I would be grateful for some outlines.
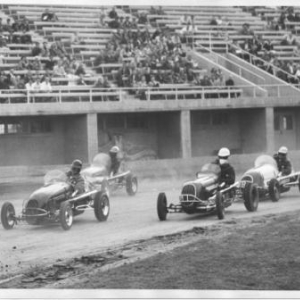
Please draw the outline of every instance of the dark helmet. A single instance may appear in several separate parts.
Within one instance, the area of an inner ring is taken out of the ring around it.
[[[80,171],[82,167],[82,161],[78,159],[77,159],[73,161],[71,166],[72,170],[75,170]]]

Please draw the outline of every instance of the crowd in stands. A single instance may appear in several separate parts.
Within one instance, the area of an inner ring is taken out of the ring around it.
[[[140,29],[135,22],[126,17],[122,27],[117,29],[108,43],[105,49],[100,51],[99,55],[94,59],[94,66],[100,66],[104,64],[118,63],[122,65],[118,70],[116,76],[116,82],[119,87],[128,87],[130,92],[135,94],[142,99],[146,98],[145,91],[150,87],[154,88],[162,86],[165,84],[189,84],[197,86],[225,86],[224,79],[219,69],[216,73],[213,69],[210,75],[202,76],[205,71],[192,59],[191,55],[187,55],[183,49],[182,44],[186,41],[182,35],[167,28],[158,28],[154,32],[149,29],[152,27],[146,26]],[[109,13],[110,18],[117,18],[117,14],[114,8]],[[162,14],[161,7],[158,12],[152,7],[152,14]],[[139,16],[144,16],[142,11]],[[100,67],[98,72],[103,72]],[[138,24],[141,22],[139,18]]]
[[[26,17],[19,19],[16,17],[13,18],[13,23],[12,23],[10,18],[7,18],[5,23],[3,23],[3,19],[1,17],[0,20],[0,39],[1,47],[5,47],[8,43],[21,43],[23,44],[32,43],[32,38],[31,38],[29,22],[27,18]]]
[[[119,16],[117,10],[113,8],[107,13],[102,9],[99,15],[101,25],[116,29],[111,38],[108,42],[105,49],[100,51],[94,62],[95,67],[105,64],[119,64],[120,66],[116,73],[115,78],[117,86],[122,87],[142,99],[146,99],[146,91],[149,87],[156,88],[166,85],[189,85],[203,87],[213,87],[217,88],[235,85],[232,78],[225,79],[220,69],[203,70],[193,58],[184,51],[183,44],[188,42],[185,34],[193,30],[194,22],[194,16],[185,15],[181,17],[182,30],[177,33],[166,27],[152,27],[155,17],[148,19],[148,15],[164,15],[162,8],[151,7],[148,12],[142,11],[132,12],[131,16],[123,14]],[[62,81],[60,85],[66,84],[70,86],[81,85],[86,85],[85,78],[86,72],[82,62],[75,59],[72,55],[68,54],[62,42],[54,40],[49,47],[47,42],[35,42],[29,56],[23,55],[16,66],[8,72],[1,70],[0,79],[0,88],[5,89],[25,89],[29,91],[52,92],[52,79],[56,77],[68,79]],[[25,18],[15,19],[11,26],[9,18],[4,26],[1,19],[0,30],[11,33],[6,41],[10,43],[32,43],[30,33],[28,41],[21,39],[17,41],[14,38],[14,33],[22,32],[24,34],[29,32],[29,21]],[[99,68],[101,74],[92,87],[101,88],[108,91],[112,88],[112,84],[104,72]],[[52,21],[58,21],[56,14],[48,9],[41,14],[41,20],[45,22]],[[71,44],[86,44],[76,33],[71,40]],[[216,23],[221,24],[227,24],[227,19],[216,17]],[[17,37],[25,35],[16,35]]]

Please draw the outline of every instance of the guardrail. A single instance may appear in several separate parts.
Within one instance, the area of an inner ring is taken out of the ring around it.
[[[67,86],[58,88],[53,87],[52,92],[38,92],[23,90],[0,90],[0,103],[4,105],[7,104],[17,104],[21,103],[31,105],[38,103],[57,103],[84,102],[86,103],[111,101],[116,102],[137,101],[174,100],[176,101],[194,99],[215,99],[222,98],[235,99],[243,97],[257,99],[270,97],[268,94],[257,93],[257,85],[250,86],[248,85],[222,86],[198,86],[185,84],[162,84],[158,87],[154,87],[112,88],[108,89],[98,88],[93,88],[84,86],[70,87]],[[263,84],[258,87],[268,90],[272,88],[273,92],[271,97],[283,97],[286,95],[290,86],[299,87],[298,85],[276,84]],[[295,97],[299,95],[300,91],[295,88],[295,92],[292,96],[289,90],[289,96]]]

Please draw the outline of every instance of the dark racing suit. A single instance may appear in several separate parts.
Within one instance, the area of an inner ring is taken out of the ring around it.
[[[283,157],[279,155],[276,152],[273,157],[275,160],[277,164],[278,170],[283,176],[291,174],[292,170],[292,166],[290,160],[285,157]]]
[[[221,164],[220,165],[219,159],[216,159],[216,161],[212,162],[220,166],[221,170],[221,172],[219,178],[219,184],[225,183],[225,187],[227,187],[231,185],[235,182],[235,173],[234,169],[229,163]]]
[[[68,180],[74,188],[74,191],[78,191],[78,194],[81,194],[85,192],[85,184],[84,179],[81,175],[80,173],[76,174],[73,174],[73,173],[71,170],[67,172],[66,175],[68,178]]]
[[[118,157],[116,153],[110,153],[111,163],[111,175],[114,176],[118,174],[121,163],[121,161]]]

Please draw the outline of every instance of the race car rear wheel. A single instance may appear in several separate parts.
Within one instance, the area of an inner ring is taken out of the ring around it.
[[[71,206],[69,202],[65,201],[66,202],[62,202],[60,206],[59,216],[60,222],[61,225],[64,230],[68,230],[72,227],[73,221],[73,212]]]
[[[224,219],[225,215],[224,199],[223,195],[219,192],[217,192],[216,197],[216,207],[218,219]]]
[[[259,201],[259,192],[257,186],[247,181],[244,190],[244,204],[247,210],[250,212],[256,211],[258,207]]]
[[[268,189],[270,198],[273,202],[278,202],[280,198],[280,186],[278,181],[276,181],[278,180],[274,178],[270,180]]]
[[[158,216],[160,221],[165,221],[168,212],[167,207],[167,198],[165,193],[159,193],[157,200],[157,210]]]
[[[107,194],[102,192],[98,192],[95,196],[94,203],[94,209],[95,217],[96,217],[98,221],[106,221],[109,215],[110,210],[110,206],[109,199]]]
[[[14,221],[15,214],[15,210],[13,204],[9,202],[5,202],[2,206],[1,211],[1,222],[4,229],[8,230],[13,228],[15,224],[15,219]]]
[[[128,174],[130,175],[127,175],[126,180],[126,190],[128,194],[128,195],[132,196],[135,195],[138,189],[138,181],[136,176],[132,176],[132,174]]]

